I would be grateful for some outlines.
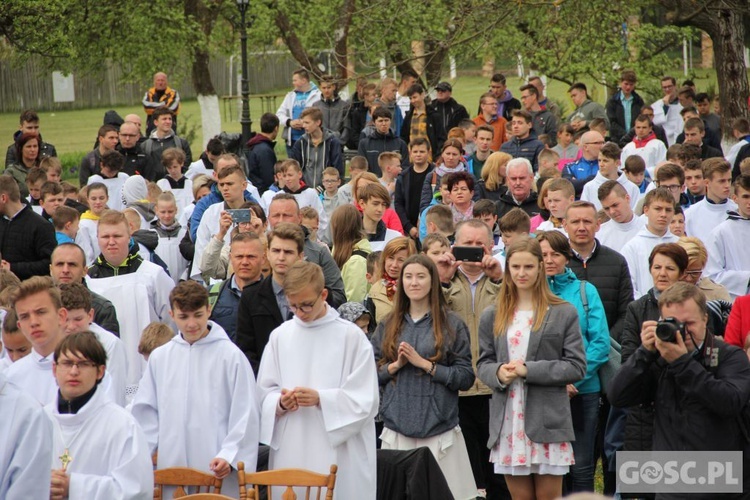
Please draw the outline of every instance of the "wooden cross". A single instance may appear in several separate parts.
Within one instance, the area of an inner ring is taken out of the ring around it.
[[[67,467],[72,461],[73,460],[69,453],[69,451],[66,447],[63,454],[58,458],[61,460],[62,466],[62,472],[66,472]]]

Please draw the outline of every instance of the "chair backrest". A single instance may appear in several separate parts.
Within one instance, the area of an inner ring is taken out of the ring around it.
[[[182,497],[182,500],[236,500],[233,498],[225,495],[212,493],[196,493],[198,494],[193,494]]]
[[[185,488],[191,487],[195,488],[197,493],[208,493],[221,494],[222,480],[217,478],[212,474],[195,469],[184,467],[174,467],[154,471],[154,481],[155,485],[154,494],[154,500],[163,500],[163,488],[166,486],[176,487],[172,498],[180,498],[188,496]]]
[[[325,500],[332,500],[336,479],[337,465],[331,465],[329,474],[321,474],[301,469],[282,469],[246,474],[244,470],[244,462],[238,462],[238,471],[240,500],[260,500],[260,486],[271,486],[286,487],[278,500],[297,500],[297,496],[293,489],[294,487],[305,488],[305,500],[313,498],[321,500],[321,492],[325,489]],[[273,500],[272,489],[268,488],[268,500]],[[248,492],[248,485],[252,486]],[[311,493],[315,495],[311,498]]]

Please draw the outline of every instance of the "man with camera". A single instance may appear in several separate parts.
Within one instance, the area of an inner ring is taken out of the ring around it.
[[[622,367],[610,385],[609,397],[613,406],[654,405],[653,451],[742,451],[744,467],[743,476],[744,491],[748,491],[748,423],[745,413],[750,394],[750,364],[744,352],[736,347],[726,344],[707,330],[708,314],[705,295],[696,286],[683,282],[677,282],[660,294],[659,305],[662,321],[643,321],[640,337],[642,343]],[[705,496],[691,496],[691,498],[720,498],[716,494]],[[656,498],[680,498],[676,496],[660,494]]]

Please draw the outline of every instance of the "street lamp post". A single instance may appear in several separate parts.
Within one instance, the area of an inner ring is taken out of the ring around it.
[[[250,117],[249,100],[249,76],[247,46],[247,30],[248,24],[246,20],[246,13],[249,6],[249,0],[236,0],[237,5],[241,16],[240,24],[241,57],[242,71],[241,86],[242,108],[240,121],[242,129],[242,147],[244,148],[246,143],[250,138],[252,121]]]

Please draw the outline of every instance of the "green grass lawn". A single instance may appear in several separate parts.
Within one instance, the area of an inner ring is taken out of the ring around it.
[[[48,112],[40,113],[42,134],[45,140],[55,145],[65,164],[78,160],[85,154],[92,149],[98,129],[102,123],[104,114],[109,108]],[[472,117],[477,109],[479,96],[488,90],[488,79],[480,76],[460,76],[453,83],[454,90],[453,95],[457,101],[465,105]],[[202,128],[198,101],[183,101],[178,121],[181,134],[184,126],[196,133],[191,144],[194,159],[200,155],[202,140]],[[18,129],[18,113],[10,113],[0,114],[0,146],[10,144],[13,133]],[[568,85],[557,81],[550,81],[546,94],[559,102],[564,102],[567,111],[574,109],[566,93]],[[222,130],[229,132],[241,132],[238,114],[237,103],[233,102],[233,119],[229,120],[224,105],[220,103],[222,111]],[[716,87],[714,71],[699,71],[696,81],[700,91],[711,85]],[[606,99],[606,90],[600,85],[588,80],[590,96],[604,105]],[[250,105],[254,131],[259,128],[259,119],[262,113],[261,102],[257,99],[251,99]],[[116,109],[121,116],[131,113],[136,113],[145,117],[142,107],[137,103],[131,106],[120,107]],[[508,86],[516,97],[521,93],[517,90],[524,82],[516,77],[508,77]],[[279,144],[277,148],[279,155],[285,156],[283,145]],[[281,99],[277,99],[277,105],[281,103]],[[286,89],[278,89],[283,93]]]

